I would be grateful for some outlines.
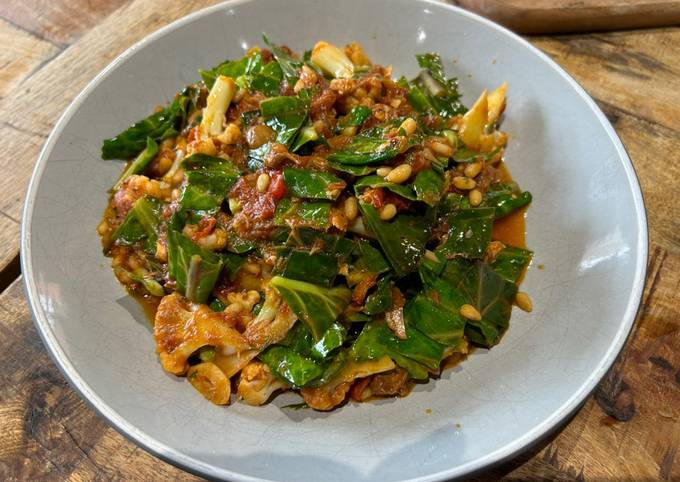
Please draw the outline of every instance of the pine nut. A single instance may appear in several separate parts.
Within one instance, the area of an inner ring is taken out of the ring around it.
[[[346,199],[344,203],[344,213],[347,219],[351,222],[357,217],[358,213],[358,203],[356,197],[353,196]]]
[[[232,214],[236,214],[241,208],[239,200],[235,198],[229,198],[228,200],[228,204],[230,211]]]
[[[319,120],[314,121],[313,126],[317,134],[321,134],[324,132],[325,128],[325,124],[322,120],[318,119]]]
[[[246,293],[246,300],[247,300],[249,304],[253,305],[259,302],[261,298],[259,292],[254,290],[251,290]]]
[[[466,177],[458,176],[453,178],[453,183],[456,188],[462,190],[470,190],[476,188],[476,182],[472,179]]]
[[[97,230],[100,235],[103,235],[108,231],[109,227],[108,223],[105,218],[104,221],[103,219],[99,225],[98,224]]]
[[[256,183],[257,190],[262,193],[266,191],[268,189],[270,182],[270,177],[267,173],[263,173],[258,176]]]
[[[242,269],[248,273],[255,275],[256,275],[260,274],[261,270],[261,266],[257,263],[251,262],[247,262],[242,265]]]
[[[481,315],[477,309],[473,305],[465,304],[460,307],[460,314],[465,318],[470,320],[477,321],[481,320]]]
[[[385,177],[385,180],[396,184],[400,184],[406,181],[411,176],[412,172],[412,167],[407,164],[402,164],[391,170]]]
[[[480,205],[482,201],[482,192],[477,189],[472,189],[469,193],[469,201],[471,206],[475,207]]]
[[[522,310],[526,312],[531,312],[533,308],[533,304],[531,299],[527,293],[523,292],[517,292],[515,298],[515,302],[518,307]]]
[[[475,178],[481,171],[482,167],[482,163],[480,162],[474,162],[476,163],[471,163],[466,165],[464,169],[464,175],[470,178]]]
[[[450,146],[441,142],[436,141],[429,144],[430,149],[434,151],[438,155],[446,157],[451,157],[453,154],[453,148]]]
[[[424,254],[424,257],[432,261],[436,262],[440,261],[439,260],[437,256],[434,252],[430,250],[426,250]]]
[[[356,134],[357,130],[357,126],[348,126],[342,129],[342,135],[347,136],[353,136]]]
[[[405,119],[400,126],[400,129],[403,129],[407,136],[408,135],[412,135],[415,131],[417,127],[417,123],[414,119],[409,117],[410,118]]]
[[[377,175],[383,177],[387,176],[392,170],[392,168],[388,166],[384,166],[377,169],[376,172]]]
[[[397,210],[395,205],[390,203],[385,205],[380,209],[379,214],[380,219],[386,221],[391,219],[397,214]]]

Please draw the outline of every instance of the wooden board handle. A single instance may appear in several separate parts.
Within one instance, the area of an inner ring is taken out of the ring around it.
[[[581,1],[571,0],[565,1],[543,0],[532,1],[528,0],[453,0],[452,3],[485,16],[517,32],[530,34],[583,31],[610,30],[680,25],[680,0],[591,0]]]

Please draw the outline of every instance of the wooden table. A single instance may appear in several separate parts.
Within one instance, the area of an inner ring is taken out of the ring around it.
[[[61,112],[92,77],[128,46],[170,21],[213,2],[209,0],[1,0],[0,9],[0,127],[2,176],[0,183],[0,327],[0,480],[73,479],[174,479],[187,480],[196,478],[151,456],[122,437],[78,398],[49,359],[33,326],[24,297],[18,265],[20,216],[25,189],[41,146]],[[617,364],[576,416],[567,425],[530,452],[482,476],[478,480],[550,478],[559,480],[610,479],[680,479],[680,248],[680,28],[667,28],[634,31],[534,37],[528,39],[567,69],[597,101],[625,143],[640,178],[649,216],[650,252],[647,282],[642,305],[633,332]]]

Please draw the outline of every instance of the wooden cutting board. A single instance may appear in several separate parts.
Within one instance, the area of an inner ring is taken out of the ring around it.
[[[610,30],[680,25],[680,0],[528,0],[453,0],[452,3],[485,16],[517,32],[531,34],[563,32]]]

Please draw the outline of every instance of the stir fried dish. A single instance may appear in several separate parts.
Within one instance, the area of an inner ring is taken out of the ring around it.
[[[124,171],[110,191],[110,201],[98,230],[117,279],[154,314],[154,337],[163,370],[185,378],[206,398],[216,404],[229,404],[232,395],[248,404],[262,405],[276,392],[295,390],[309,407],[328,411],[348,400],[363,401],[376,396],[406,396],[414,385],[437,377],[451,360],[462,360],[471,348],[496,346],[507,329],[513,305],[530,312],[531,300],[517,288],[532,255],[519,236],[507,236],[509,218],[523,219],[523,208],[531,202],[531,194],[520,190],[508,174],[502,157],[508,136],[497,128],[505,107],[507,84],[482,93],[469,109],[462,105],[455,78],[446,77],[439,55],[430,53],[415,56],[422,72],[414,79],[393,77],[391,68],[374,64],[356,42],[341,48],[321,40],[302,56],[263,37],[263,48],[251,48],[244,57],[199,72],[201,80],[179,91],[171,102],[102,144],[102,158],[127,160]]]

